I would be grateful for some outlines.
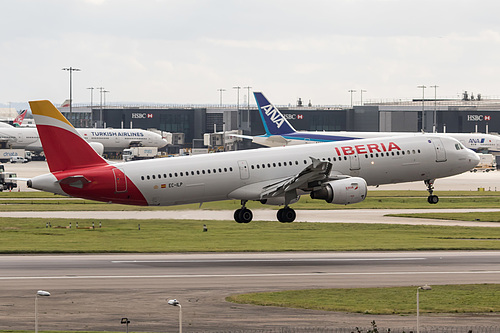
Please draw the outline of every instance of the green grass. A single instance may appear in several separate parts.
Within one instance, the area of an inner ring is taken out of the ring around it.
[[[427,191],[370,191],[366,199],[360,203],[345,206],[329,204],[321,200],[314,200],[307,196],[303,196],[298,203],[291,205],[295,209],[301,210],[362,209],[389,209],[397,207],[402,209],[455,208],[500,208],[500,192],[484,192],[460,191],[436,192],[441,198],[437,205],[431,205],[427,203]],[[164,207],[143,207],[112,204],[88,200],[74,199],[41,192],[0,192],[0,211],[52,211],[69,210],[80,211],[84,210],[93,211],[99,210],[112,211],[121,211],[138,210],[142,211],[157,210],[176,210],[199,209],[199,204]],[[212,210],[234,210],[240,207],[240,200],[228,200],[224,201],[203,203],[202,208]],[[258,202],[250,202],[246,205],[251,209],[277,209],[276,206],[263,205]]]
[[[0,223],[0,253],[109,253],[132,252],[147,253],[170,252],[249,252],[272,251],[384,251],[435,250],[500,250],[500,228],[478,228],[435,226],[413,226],[407,225],[327,223],[300,223],[282,224],[274,221],[270,222],[255,221],[248,224],[238,224],[233,221],[145,220],[102,220],[103,227],[94,229],[75,229],[75,220],[81,228],[91,226],[93,221],[97,227],[99,220],[88,220],[50,219],[52,228],[46,228],[47,219],[27,218],[1,218]],[[54,228],[58,226],[68,226],[72,221],[72,229]],[[208,232],[202,232],[203,223],[208,225]],[[140,223],[142,230],[137,230]]]
[[[314,289],[277,292],[255,293],[229,296],[225,299],[228,301],[243,304],[249,304],[333,311],[374,314],[416,314],[416,294],[417,286],[412,287],[368,288],[346,289]],[[482,284],[480,285],[442,285],[432,286],[432,290],[419,291],[420,313],[477,313],[500,312],[500,284]]]

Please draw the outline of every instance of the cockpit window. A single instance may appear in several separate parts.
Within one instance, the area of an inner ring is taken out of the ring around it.
[[[461,143],[457,143],[455,144],[456,150],[466,149],[465,148]]]

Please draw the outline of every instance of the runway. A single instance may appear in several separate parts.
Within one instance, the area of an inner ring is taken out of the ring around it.
[[[294,223],[299,222],[344,223],[375,223],[421,225],[459,226],[476,227],[500,227],[500,223],[495,222],[465,221],[406,218],[385,216],[388,214],[427,213],[437,212],[441,213],[452,212],[500,212],[500,209],[354,209],[356,210],[348,209],[344,210],[296,210],[297,217]],[[55,218],[74,219],[93,219],[97,220],[114,219],[168,219],[191,220],[227,220],[235,223],[233,219],[234,211],[224,210],[217,211],[199,209],[201,210],[184,210],[146,211],[55,211],[31,212],[27,211],[9,212],[10,217],[32,217],[51,219]],[[261,210],[253,210],[254,217],[252,224],[261,221],[276,221],[276,210],[263,209]]]
[[[366,326],[374,319],[380,327],[410,327],[415,325],[415,316],[379,316],[232,304],[225,301],[226,296],[235,293],[315,288],[332,288],[451,284],[466,283],[497,283],[500,279],[500,251],[482,252],[305,253],[177,254],[139,255],[133,254],[111,255],[0,256],[0,283],[2,290],[0,297],[0,329],[33,329],[33,304],[36,290],[43,289],[51,292],[52,296],[39,298],[40,317],[40,329],[47,330],[75,329],[82,330],[121,330],[120,319],[127,316],[131,321],[131,330],[156,332],[177,330],[178,309],[167,305],[167,299],[176,298],[182,305],[184,325],[190,331],[226,331],[288,327],[343,327]],[[497,325],[500,315],[458,315],[421,316],[422,325],[453,326],[488,325]]]

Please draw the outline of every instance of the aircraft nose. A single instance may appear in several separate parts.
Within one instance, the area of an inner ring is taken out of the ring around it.
[[[471,152],[469,160],[473,166],[474,167],[479,163],[480,159],[479,155],[476,153],[472,151]]]
[[[163,147],[166,146],[168,143],[169,142],[165,139],[161,139],[161,141],[163,144],[162,148]]]

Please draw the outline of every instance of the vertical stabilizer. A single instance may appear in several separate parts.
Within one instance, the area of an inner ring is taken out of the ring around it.
[[[253,92],[256,100],[260,115],[262,119],[265,129],[267,135],[284,135],[296,132],[292,125],[288,122],[281,112],[272,104],[268,101],[266,97],[260,92]]]
[[[25,110],[24,110],[14,119],[13,124],[16,127],[20,127],[27,113],[27,109]]]
[[[48,164],[51,172],[70,170],[108,164],[80,135],[71,124],[54,106],[50,101],[44,100],[39,101],[30,101],[29,103],[34,117],[39,135]]]

